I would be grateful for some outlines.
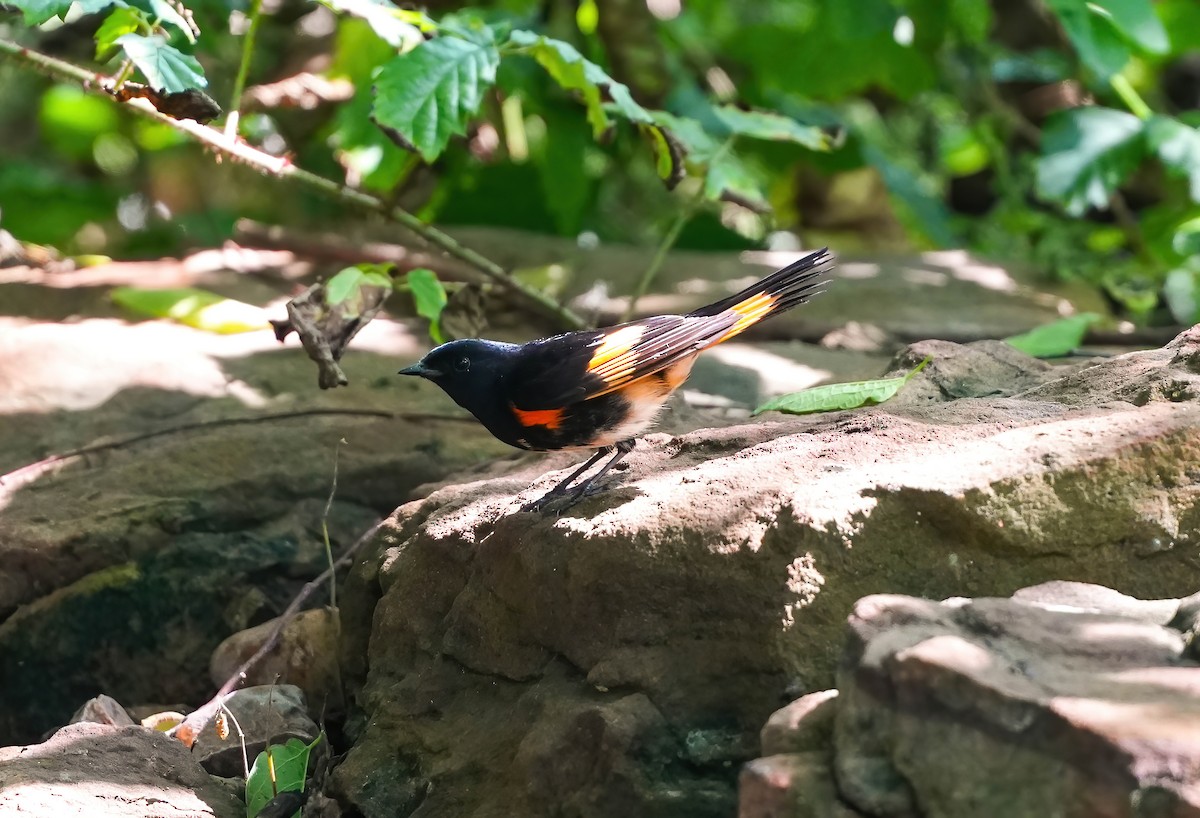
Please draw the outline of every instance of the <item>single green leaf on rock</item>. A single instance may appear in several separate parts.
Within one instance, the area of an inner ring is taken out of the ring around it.
[[[494,84],[500,55],[493,41],[482,43],[443,35],[387,62],[376,80],[375,91],[374,118],[381,127],[398,135],[428,162],[435,160],[445,148],[452,136],[465,134],[468,121],[480,109],[485,91]]]
[[[639,124],[655,125],[654,116],[633,99],[628,87],[612,78],[599,66],[587,59],[568,43],[524,30],[514,30],[509,36],[509,44],[515,47],[514,52],[531,56],[542,66],[556,83],[565,89],[577,91],[582,95],[594,133],[598,138],[609,127],[608,111],[614,112],[629,121]],[[611,103],[605,106],[602,91],[607,93]]]
[[[777,113],[742,110],[729,104],[712,109],[717,120],[729,129],[729,134],[756,139],[794,143],[815,151],[827,152],[837,147],[840,142],[837,136],[819,127],[802,124],[791,118]]]
[[[1200,130],[1167,116],[1155,115],[1148,120],[1145,127],[1148,146],[1167,169],[1188,179],[1190,196],[1194,202],[1200,203]]]
[[[926,367],[932,358],[927,356],[912,371],[900,377],[834,384],[815,387],[775,398],[758,407],[752,414],[757,415],[766,411],[779,411],[791,414],[801,414],[850,409],[882,403],[895,395],[901,387]]]
[[[118,48],[117,41],[123,35],[136,32],[149,25],[149,21],[143,12],[135,8],[127,7],[119,7],[110,13],[101,24],[94,36],[96,47],[96,58],[98,62],[105,62],[113,56]]]
[[[1069,354],[1080,346],[1090,326],[1101,320],[1101,316],[1094,313],[1083,313],[1058,320],[1018,335],[1006,338],[1004,342],[1033,357],[1060,357]]]
[[[1106,209],[1111,196],[1140,163],[1145,155],[1144,122],[1132,114],[1108,108],[1088,106],[1057,112],[1050,117],[1043,132],[1042,153],[1037,165],[1037,189],[1040,197],[1062,203],[1068,213],[1079,216],[1089,207]]]
[[[444,287],[433,271],[425,268],[419,268],[410,271],[407,275],[407,283],[412,292],[417,313],[430,321],[430,335],[436,344],[444,341],[440,327],[440,318],[449,300]]]
[[[220,334],[230,334],[261,330],[269,327],[267,314],[262,308],[202,290],[189,288],[156,290],[121,287],[113,290],[110,296],[114,303],[136,314],[154,318],[165,318],[200,329]]]
[[[306,781],[308,762],[311,751],[322,738],[323,732],[309,745],[294,737],[282,745],[270,745],[256,757],[246,781],[246,818],[256,818],[264,805],[280,792],[302,791]]]
[[[1089,0],[1046,0],[1046,5],[1054,12],[1083,63],[1102,80],[1107,80],[1122,70],[1129,61],[1131,54],[1111,15],[1100,13],[1098,6],[1094,11]]]
[[[171,46],[160,36],[143,36],[134,32],[118,37],[114,42],[123,49],[126,55],[142,73],[153,89],[169,93],[175,93],[206,87],[207,83],[201,65],[194,57],[184,54]]]

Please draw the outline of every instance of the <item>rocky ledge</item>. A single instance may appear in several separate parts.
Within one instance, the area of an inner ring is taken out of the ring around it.
[[[1002,344],[926,342],[909,347],[896,361],[897,373],[929,355],[934,362],[895,399],[882,407],[669,436],[653,434],[638,445],[613,488],[556,516],[522,513],[519,507],[555,482],[576,459],[568,455],[499,465],[469,482],[439,487],[399,510],[343,594],[343,668],[355,716],[347,726],[355,745],[333,775],[341,797],[367,817],[419,814],[422,818],[516,815],[728,817],[737,811],[736,779],[742,763],[758,755],[757,732],[770,713],[792,698],[833,686],[846,621],[860,598],[883,591],[925,597],[1006,596],[1030,584],[1061,578],[1097,583],[1140,597],[1183,597],[1196,589],[1197,482],[1200,475],[1200,330],[1192,329],[1163,348],[1075,366],[1053,366],[1027,358]],[[923,794],[876,785],[894,807],[860,798],[864,810],[879,815],[984,815],[963,807],[923,813]],[[894,742],[863,758],[860,779],[891,781],[909,749]],[[922,616],[940,621],[965,614],[921,608]],[[913,741],[936,741],[936,724]],[[912,656],[931,667],[939,656]]]

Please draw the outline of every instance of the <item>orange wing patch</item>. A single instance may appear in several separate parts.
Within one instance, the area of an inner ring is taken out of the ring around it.
[[[513,412],[519,423],[525,427],[541,426],[553,430],[558,429],[563,419],[563,409],[529,410],[522,410],[510,404]]]
[[[616,364],[605,366],[634,348],[645,332],[645,327],[641,325],[631,325],[620,329],[606,336],[603,341],[596,349],[587,366],[587,371],[592,372],[609,381],[613,380],[615,373],[610,371]]]
[[[771,314],[776,302],[776,298],[768,293],[763,292],[755,295],[733,306],[731,310],[740,316],[733,326],[709,346],[713,346],[739,334],[749,327]]]

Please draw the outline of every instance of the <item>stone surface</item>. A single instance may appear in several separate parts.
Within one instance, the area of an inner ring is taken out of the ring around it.
[[[1056,599],[1046,588],[1007,599],[950,600],[940,604],[901,596],[872,596],[859,601],[852,614],[846,651],[839,674],[834,763],[840,796],[865,813],[882,818],[949,818],[968,815],[984,818],[1023,818],[1027,816],[1200,816],[1200,668],[1183,658],[1183,635],[1132,610],[1128,599],[1102,588],[1087,591],[1076,584]]]
[[[340,710],[342,705],[338,680],[337,651],[338,626],[335,613],[325,607],[300,612],[284,627],[277,644],[247,672],[245,684],[250,685],[284,684],[299,688],[317,715]],[[214,688],[219,688],[269,637],[276,627],[278,618],[234,634],[221,643],[214,652],[209,664],[209,675]]]
[[[729,815],[738,765],[755,754],[758,730],[787,698],[831,686],[846,617],[859,597],[885,589],[930,597],[1006,595],[1032,583],[1067,578],[1100,583],[1137,597],[1181,596],[1194,590],[1200,448],[1200,329],[1158,349],[1071,367],[1052,367],[991,344],[918,343],[898,358],[893,371],[907,371],[928,353],[936,358],[893,402],[864,410],[798,418],[767,417],[747,425],[642,440],[608,490],[558,514],[522,514],[520,505],[543,492],[579,459],[571,453],[493,465],[400,509],[376,544],[378,553],[358,564],[344,596],[343,668],[358,714],[347,727],[356,744],[334,776],[344,797],[368,818],[419,811],[422,818],[491,816],[497,803],[514,813],[531,814],[569,792],[574,816],[607,816],[616,802],[628,813],[666,816]],[[560,776],[524,761],[555,758],[573,771]],[[864,752],[860,780],[889,773]]]
[[[833,689],[805,695],[772,714],[760,733],[761,755],[766,756],[812,752],[827,751],[830,746],[837,706],[837,691]]]
[[[84,722],[64,727],[43,743],[28,746],[0,748],[0,815],[17,815],[29,818],[59,818],[71,815],[107,818],[242,818],[246,806],[207,774],[182,744],[161,733],[137,726],[117,727]]]
[[[840,800],[827,754],[823,752],[771,755],[751,761],[742,768],[739,778],[739,803],[738,818],[863,818],[861,814]]]
[[[198,736],[192,750],[194,757],[212,774],[225,777],[245,776],[241,740],[244,734],[246,757],[252,762],[268,743],[282,744],[292,737],[310,743],[321,731],[308,713],[303,691],[293,685],[281,684],[249,687],[236,691],[226,702],[226,706],[236,719],[236,725],[230,719],[227,737],[223,739],[218,735],[216,720],[211,721]]]
[[[131,726],[136,722],[119,702],[107,695],[102,694],[89,700],[72,716],[70,723],[88,722],[116,726]]]

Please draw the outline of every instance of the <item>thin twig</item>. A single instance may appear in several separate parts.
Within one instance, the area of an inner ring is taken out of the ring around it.
[[[337,490],[340,446],[346,441],[340,440],[335,447],[334,454],[333,474],[330,491],[324,510],[321,522],[324,545],[329,566],[331,570],[334,563],[328,530],[328,519]],[[330,606],[336,611],[337,607],[336,586],[336,580],[331,574],[330,581]]]
[[[241,58],[232,93],[228,117],[226,122],[225,133],[228,137],[235,137],[237,133],[242,99],[247,79],[251,59],[258,29],[261,18],[262,0],[252,0],[249,12],[249,26],[244,36]]]
[[[216,129],[188,120],[176,120],[159,112],[144,100],[132,99],[118,104],[188,135],[210,148],[245,164],[262,174],[290,181],[344,203],[380,214],[406,228],[425,241],[472,266],[487,278],[511,293],[527,308],[540,314],[566,329],[581,329],[585,323],[568,308],[515,278],[496,263],[421,220],[413,214],[379,198],[297,167],[288,158],[273,156]],[[0,38],[0,55],[7,55],[23,65],[48,76],[76,82],[90,92],[112,98],[105,86],[109,80],[104,76]]]
[[[299,612],[301,607],[308,598],[343,566],[348,564],[363,545],[370,541],[387,521],[382,519],[374,524],[346,549],[335,563],[306,584],[278,618],[272,632],[255,653],[245,660],[220,688],[211,700],[193,712],[169,733],[190,747],[196,738],[236,689],[246,681],[248,672],[277,645],[283,631]]]
[[[53,466],[66,463],[84,456],[104,451],[122,448],[154,438],[201,429],[267,422],[317,416],[343,416],[388,419],[476,422],[471,416],[430,413],[388,412],[379,410],[332,409],[312,409],[240,418],[227,418],[195,422],[140,434],[118,440],[88,445],[60,454],[53,455],[0,476],[0,487],[8,489],[15,488],[38,477]]]

